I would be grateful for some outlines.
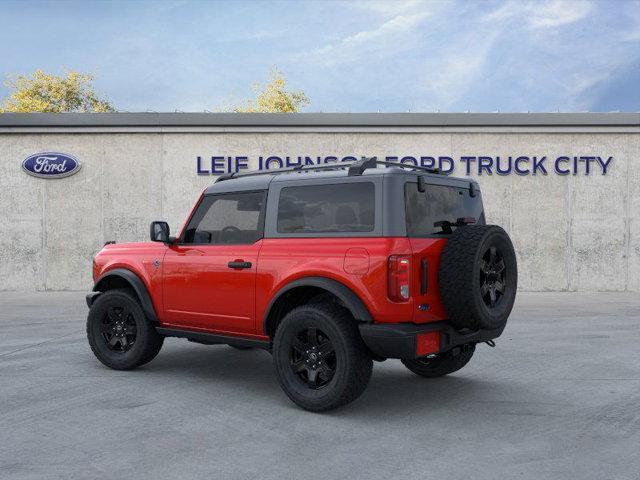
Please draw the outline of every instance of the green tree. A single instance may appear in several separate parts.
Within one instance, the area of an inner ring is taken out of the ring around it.
[[[9,112],[111,112],[115,111],[111,104],[105,100],[97,98],[92,86],[93,76],[83,74],[73,71],[67,72],[66,76],[59,76],[48,74],[41,70],[37,70],[30,76],[19,75],[6,81],[5,84],[11,91],[0,111]]]
[[[274,69],[270,74],[270,80],[263,88],[259,85],[254,85],[256,96],[255,100],[248,100],[246,106],[233,108],[233,112],[255,113],[285,113],[298,112],[304,106],[310,103],[303,91],[296,91],[292,92],[285,89],[286,83],[286,79],[282,73]]]

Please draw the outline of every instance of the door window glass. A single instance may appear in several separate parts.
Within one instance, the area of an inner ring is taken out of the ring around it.
[[[250,192],[219,195],[212,195],[204,197],[190,221],[185,232],[183,243],[196,244],[251,244],[263,237],[263,219],[266,196],[265,192]]]

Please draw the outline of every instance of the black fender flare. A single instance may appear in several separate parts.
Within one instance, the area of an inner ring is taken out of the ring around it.
[[[149,320],[154,323],[159,323],[151,298],[145,285],[138,275],[130,270],[123,268],[117,268],[103,273],[96,281],[92,290],[99,294],[90,294],[86,297],[89,304],[89,297],[91,297],[91,303],[102,293],[101,286],[104,286],[104,281],[110,278],[118,277],[126,281],[134,291],[140,301],[142,309]]]
[[[270,301],[265,312],[263,320],[263,331],[268,332],[270,315],[275,304],[282,296],[292,289],[305,286],[322,288],[336,296],[346,307],[352,314],[357,321],[365,323],[373,323],[373,318],[363,302],[349,287],[335,280],[325,277],[312,276],[300,278],[290,282],[277,291]]]

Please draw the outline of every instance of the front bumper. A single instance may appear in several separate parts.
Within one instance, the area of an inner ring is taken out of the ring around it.
[[[102,294],[102,292],[98,292],[94,291],[86,295],[85,299],[86,299],[87,306],[91,309],[92,305],[96,298]]]
[[[384,324],[360,324],[359,327],[361,336],[369,349],[377,356],[383,358],[392,358],[411,359],[422,356],[426,353],[419,354],[418,340],[420,335],[439,333],[432,337],[438,339],[437,344],[427,354],[446,352],[460,345],[480,343],[494,339],[500,336],[504,330],[504,326],[498,329],[490,330],[466,331],[459,331],[455,329],[446,321],[440,321],[422,325],[410,323]]]

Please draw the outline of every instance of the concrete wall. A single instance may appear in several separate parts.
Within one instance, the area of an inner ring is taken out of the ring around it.
[[[599,154],[616,157],[607,176],[477,176],[483,191],[488,222],[502,225],[512,236],[518,255],[522,290],[640,291],[640,168],[640,135],[636,133],[591,133],[529,133],[516,129],[506,132],[353,133],[347,132],[317,133],[226,133],[222,132],[92,133],[24,133],[18,129],[0,132],[0,290],[53,290],[88,289],[91,285],[91,257],[107,239],[120,242],[146,240],[150,220],[167,219],[175,232],[202,188],[214,179],[195,175],[195,156],[279,154],[283,155],[318,154],[355,155],[424,154],[457,157],[464,155],[544,154],[548,156]],[[73,155],[84,164],[78,174],[63,179],[49,180],[30,177],[21,170],[21,161],[31,154],[43,151],[59,151]]]

